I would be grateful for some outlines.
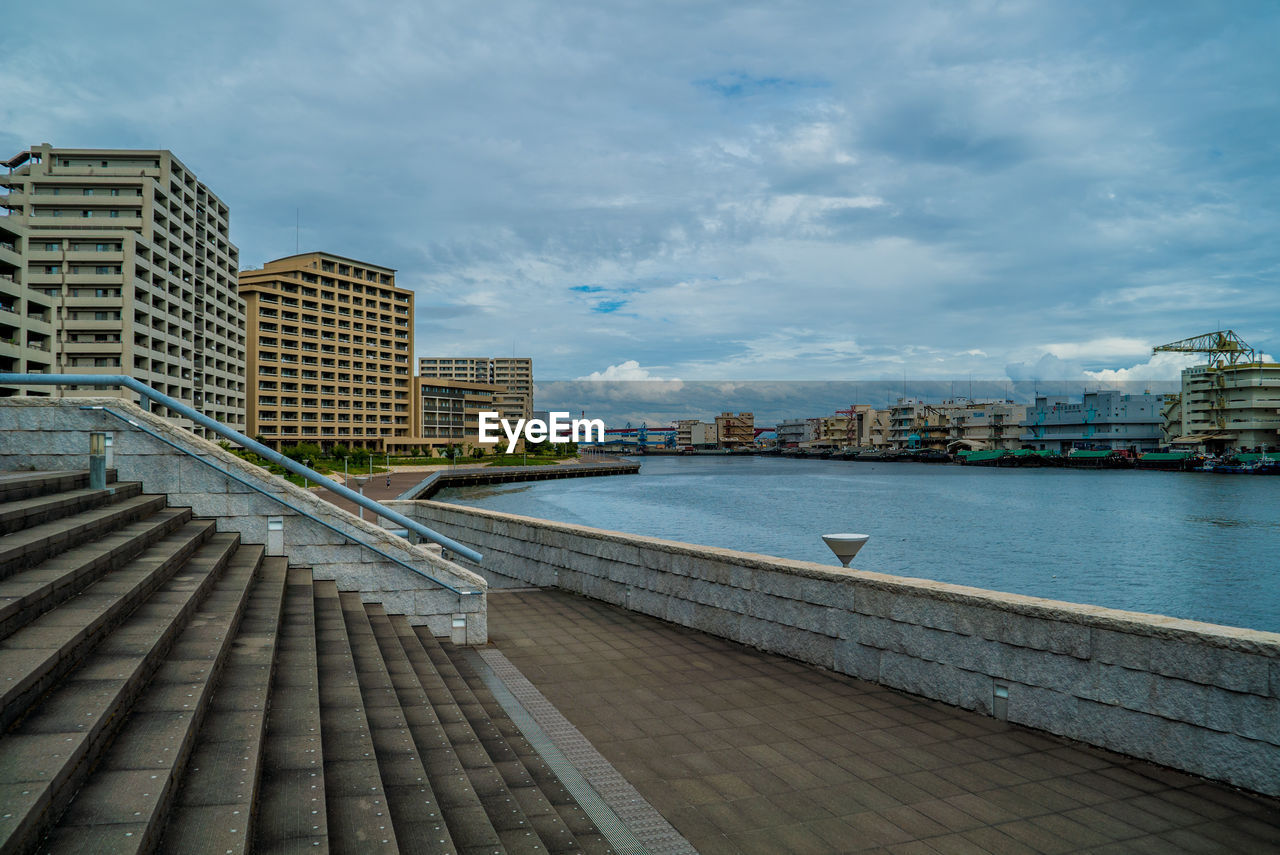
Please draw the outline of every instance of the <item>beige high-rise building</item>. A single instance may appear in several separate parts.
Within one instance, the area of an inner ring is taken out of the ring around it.
[[[3,163],[9,171],[0,175],[0,203],[26,232],[25,287],[37,294],[26,297],[25,317],[34,318],[23,333],[27,347],[52,354],[51,370],[58,373],[127,374],[239,431],[245,427],[245,307],[236,292],[237,249],[229,240],[229,209],[169,151],[54,148],[46,143],[21,152]],[[52,394],[72,396],[109,395],[111,390],[87,386],[56,390]],[[46,305],[52,321],[48,334],[41,316]],[[25,356],[28,369],[41,361]]]
[[[504,419],[530,419],[533,413],[533,398],[532,359],[513,357],[425,357],[419,359],[419,376],[425,379],[444,379],[497,385],[501,390],[494,398],[495,408]]]
[[[19,215],[6,215],[0,208],[0,373],[51,373],[53,356],[53,298],[42,291],[32,290],[25,285],[26,232]],[[22,393],[18,387],[0,386],[0,397]],[[30,387],[28,394],[49,395],[51,390],[46,387]]]
[[[412,369],[414,293],[395,285],[395,270],[323,252],[311,252],[270,261],[262,269],[240,271],[240,289],[248,316],[248,434],[275,448],[307,441],[329,449],[338,443],[377,451],[392,450],[413,437],[415,416]]]

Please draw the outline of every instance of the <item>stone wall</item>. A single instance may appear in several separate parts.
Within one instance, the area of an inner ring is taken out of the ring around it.
[[[982,590],[606,531],[433,502],[395,502],[394,508],[431,526],[438,526],[485,553],[483,572],[494,586],[516,584],[558,587],[839,672],[1272,795],[1280,795],[1280,635]]]
[[[313,493],[274,476],[207,441],[121,399],[57,399],[26,397],[0,399],[0,470],[88,470],[89,432],[105,432],[112,438],[110,466],[116,469],[120,481],[140,481],[146,493],[167,494],[170,506],[191,507],[197,516],[216,518],[219,531],[237,531],[245,543],[268,544],[268,552],[286,554],[292,563],[312,567],[316,579],[337,581],[342,590],[358,590],[366,601],[383,603],[389,612],[406,614],[412,622],[429,626],[434,635],[462,638],[454,618],[464,617],[466,643],[483,643],[487,637],[484,579],[472,572],[338,508]],[[82,409],[94,405],[109,406],[196,456],[255,484],[271,495],[263,495],[101,410]],[[268,535],[268,518],[282,518],[284,544],[277,550]],[[426,577],[480,593],[461,597]],[[416,573],[359,544],[366,543],[416,568]],[[276,497],[338,529],[338,533],[281,504]]]

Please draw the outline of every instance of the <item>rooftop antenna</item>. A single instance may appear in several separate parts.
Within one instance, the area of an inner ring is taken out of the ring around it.
[[[300,254],[300,208],[295,208],[295,254]]]

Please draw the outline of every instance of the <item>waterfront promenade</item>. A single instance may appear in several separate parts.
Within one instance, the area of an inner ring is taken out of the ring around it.
[[[406,493],[434,474],[442,476],[476,477],[489,476],[501,481],[545,480],[545,471],[556,469],[601,469],[622,463],[614,458],[568,459],[551,466],[523,467],[492,467],[485,464],[397,466],[390,471],[366,476],[355,472],[350,473],[347,486],[358,490],[358,477],[366,478],[363,494],[379,502],[404,497]],[[323,498],[351,513],[358,514],[360,509],[354,503],[318,486],[312,486],[313,491]]]
[[[495,646],[700,853],[881,853],[1059,853],[1280,852],[1280,802],[800,663],[593,600],[557,591],[504,591],[494,588],[489,597],[490,645]]]

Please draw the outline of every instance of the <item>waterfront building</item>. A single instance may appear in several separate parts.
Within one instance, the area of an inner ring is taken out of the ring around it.
[[[869,416],[875,412],[865,404],[850,409],[854,410],[852,417],[847,410],[832,416],[810,418],[805,420],[805,437],[800,447],[811,449],[834,450],[868,446],[871,420]]]
[[[396,286],[394,269],[323,252],[311,252],[267,262],[262,269],[241,271],[239,281],[248,316],[249,435],[273,447],[308,442],[330,448],[338,444],[384,452],[413,438],[414,396],[412,372],[414,292]]]
[[[755,437],[754,424],[754,416],[752,412],[723,412],[715,417],[716,435],[716,442],[719,447],[728,450],[746,449],[754,446]]]
[[[1172,445],[1175,440],[1180,439],[1183,434],[1182,423],[1182,397],[1180,393],[1165,394],[1161,415],[1162,419],[1161,430],[1161,447]]]
[[[395,439],[396,449],[399,453],[433,453],[454,445],[469,454],[477,446],[492,451],[498,444],[505,451],[506,441],[482,443],[479,437],[479,413],[495,411],[495,399],[504,392],[503,388],[494,384],[467,381],[417,377],[414,381],[415,397],[413,439],[407,440]],[[523,438],[517,444],[516,450],[523,450]]]
[[[1173,444],[1192,447],[1213,453],[1222,453],[1242,449],[1272,451],[1280,450],[1280,364],[1256,361],[1227,364],[1221,361],[1216,364],[1199,365],[1184,369],[1181,376],[1180,434],[1169,441]]]
[[[703,422],[697,419],[677,420],[675,431],[675,444],[678,449],[709,449],[716,447],[716,427],[714,423]]]
[[[1115,391],[1099,391],[1084,394],[1078,402],[1063,396],[1037,396],[1022,422],[1021,443],[1037,450],[1049,450],[1065,453],[1074,448],[1109,450],[1149,451],[1161,446],[1164,404],[1164,396],[1150,393],[1128,394]]]
[[[494,400],[497,410],[505,420],[532,419],[533,411],[533,372],[532,359],[527,357],[424,357],[419,359],[419,376],[431,379],[455,380],[497,385],[501,390]]]
[[[943,407],[912,398],[900,398],[890,409],[888,439],[889,447],[900,450],[928,448],[938,450],[946,450],[949,434],[949,414]]]
[[[890,410],[875,410],[868,428],[868,446],[873,449],[884,449],[890,447],[891,419],[892,414]]]
[[[1015,450],[1021,447],[1021,423],[1026,416],[1027,406],[1007,401],[974,402],[970,401],[954,401],[948,409],[948,438],[947,451],[954,452],[965,449],[974,450]]]
[[[56,373],[129,375],[235,429],[245,429],[245,312],[236,291],[237,249],[229,240],[229,208],[168,150],[60,149],[43,143],[6,160],[7,174],[0,174],[0,205],[26,235],[22,277],[25,294],[8,291],[24,305],[21,337],[25,356],[9,350],[8,357],[29,369],[46,364]],[[100,387],[84,386],[53,389],[50,394],[69,397],[125,394]],[[3,262],[12,277],[15,262],[12,254]],[[201,435],[205,429],[179,421]],[[9,339],[19,329],[10,324]],[[10,226],[8,244],[17,230]]]
[[[790,449],[797,448],[808,439],[807,430],[807,419],[791,419],[779,421],[776,426],[777,444],[780,449]]]
[[[25,283],[26,231],[19,216],[7,214],[0,208],[0,373],[51,373],[53,357],[53,297],[39,290],[28,288]],[[32,387],[29,391],[13,387],[0,387],[0,396],[19,394],[48,395],[51,390],[46,387]]]

